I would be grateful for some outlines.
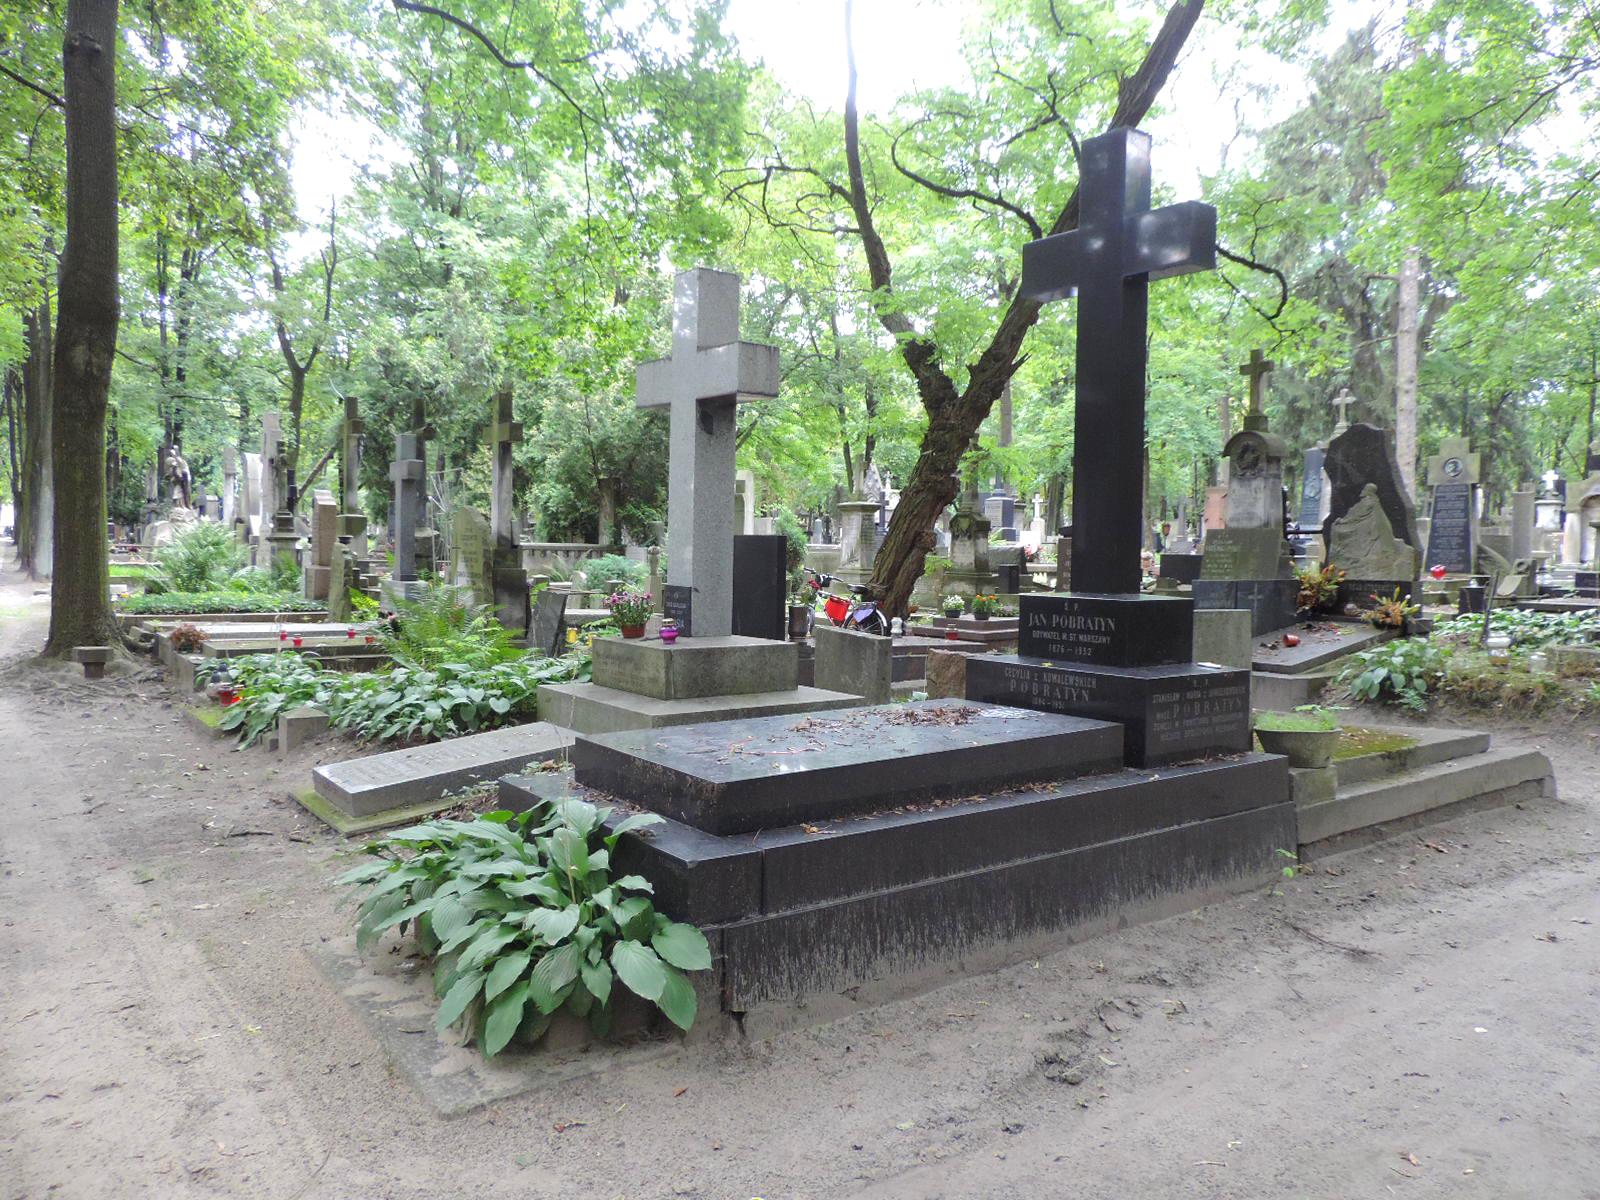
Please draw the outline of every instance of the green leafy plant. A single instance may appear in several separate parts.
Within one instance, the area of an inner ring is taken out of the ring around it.
[[[296,595],[223,591],[173,592],[156,595],[128,596],[118,605],[118,612],[140,615],[218,615],[225,614],[323,611],[325,604]]]
[[[376,627],[381,646],[398,664],[422,670],[442,668],[475,668],[513,661],[524,654],[513,642],[511,633],[497,621],[487,607],[473,604],[464,590],[436,582],[423,589],[417,599],[398,601],[393,619]]]
[[[249,746],[275,727],[280,714],[299,705],[314,705],[329,713],[330,725],[366,741],[416,741],[439,740],[532,720],[537,716],[537,688],[544,683],[584,681],[592,664],[587,652],[552,658],[527,655],[508,662],[477,666],[447,663],[431,670],[407,665],[369,674],[324,670],[311,658],[291,651],[204,662],[196,673],[203,684],[225,666],[234,678],[239,700],[224,711],[218,728],[238,734],[240,747]]]
[[[974,595],[971,608],[972,614],[976,617],[989,617],[994,615],[998,612],[1000,605],[997,595],[979,593]]]
[[[234,537],[231,530],[216,522],[200,521],[179,530],[172,541],[154,551],[152,565],[147,577],[147,590],[154,593],[169,592],[197,592],[224,587],[244,563],[244,548]]]
[[[1582,644],[1600,640],[1600,612],[1545,613],[1515,609],[1497,609],[1492,615],[1493,631],[1510,635],[1514,646],[1520,649],[1533,649],[1556,645]],[[1436,631],[1438,637],[1460,644],[1475,644],[1483,632],[1484,614],[1465,614],[1441,623]]]
[[[274,558],[270,566],[265,568],[251,567],[236,571],[227,582],[228,590],[268,594],[299,594],[301,587],[301,571],[291,555],[282,555]]]
[[[1330,611],[1336,602],[1339,588],[1346,578],[1346,571],[1330,563],[1319,566],[1314,565],[1296,569],[1295,574],[1298,585],[1297,605],[1301,610],[1318,611]]]
[[[1450,652],[1446,647],[1429,639],[1414,638],[1397,640],[1351,656],[1338,677],[1338,682],[1347,687],[1352,695],[1364,701],[1394,703],[1413,711],[1425,710],[1428,694],[1436,689],[1444,673]]]
[[[338,881],[366,892],[357,913],[357,943],[364,953],[388,929],[410,930],[420,950],[434,959],[434,988],[441,1001],[435,1024],[441,1031],[458,1022],[473,1032],[484,1055],[496,1055],[515,1038],[538,1040],[562,1008],[588,1022],[598,1036],[608,1034],[621,986],[654,1005],[680,1029],[690,1029],[696,1013],[696,995],[686,973],[710,968],[710,950],[704,935],[694,926],[673,921],[653,909],[651,883],[637,874],[614,878],[609,861],[622,834],[660,822],[654,814],[636,814],[605,828],[612,811],[575,799],[544,803],[519,816],[497,811],[471,821],[434,820],[370,842],[364,851],[378,859],[345,873]]]
[[[1292,712],[1264,711],[1255,715],[1254,728],[1272,731],[1291,732],[1333,732],[1340,728],[1335,710],[1315,705],[1298,706]]]
[[[582,561],[581,566],[589,587],[597,589],[604,587],[610,580],[621,580],[631,586],[642,589],[646,581],[646,565],[622,555],[604,555]]]

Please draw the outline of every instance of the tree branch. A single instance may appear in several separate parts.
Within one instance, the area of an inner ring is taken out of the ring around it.
[[[0,74],[29,89],[48,101],[54,106],[61,109],[65,109],[65,102],[63,98],[50,90],[1,65]]]
[[[1274,277],[1278,285],[1280,294],[1277,306],[1270,315],[1265,313],[1245,296],[1246,303],[1267,321],[1270,326],[1283,312],[1287,304],[1289,296],[1289,288],[1284,274],[1277,268],[1234,253],[1217,243],[1215,247],[1217,253],[1236,264]]]

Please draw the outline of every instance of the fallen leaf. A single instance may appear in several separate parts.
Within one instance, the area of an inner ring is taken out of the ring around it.
[[[682,1097],[688,1090],[687,1086],[676,1089],[673,1094],[674,1098]]]

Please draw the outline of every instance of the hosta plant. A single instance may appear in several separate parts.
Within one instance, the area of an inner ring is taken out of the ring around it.
[[[410,931],[421,951],[434,960],[434,989],[441,1002],[436,1022],[441,1031],[458,1022],[474,1034],[484,1055],[496,1055],[514,1038],[538,1040],[561,1009],[587,1021],[599,1037],[608,1033],[622,988],[652,1003],[680,1029],[690,1029],[696,1013],[695,993],[686,973],[711,967],[710,947],[700,930],[655,912],[650,882],[639,875],[613,876],[609,860],[622,833],[660,822],[653,814],[635,814],[606,829],[610,811],[575,798],[543,803],[520,816],[498,811],[470,821],[434,820],[387,835],[364,848],[375,860],[345,873],[338,881],[365,891],[357,915],[357,945],[364,953],[388,930]]]
[[[1338,682],[1347,687],[1352,695],[1364,701],[1394,703],[1414,711],[1425,710],[1428,693],[1436,688],[1444,673],[1450,654],[1448,648],[1427,639],[1414,638],[1396,640],[1352,656],[1339,674]]]

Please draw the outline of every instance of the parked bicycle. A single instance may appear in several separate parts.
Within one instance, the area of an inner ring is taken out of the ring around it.
[[[850,597],[822,590],[838,582],[836,577],[805,568],[807,583],[814,593],[823,597],[823,614],[833,626],[884,636],[890,635],[890,624],[876,601],[872,600],[866,586],[850,585]],[[814,626],[815,616],[814,609],[809,622]]]

